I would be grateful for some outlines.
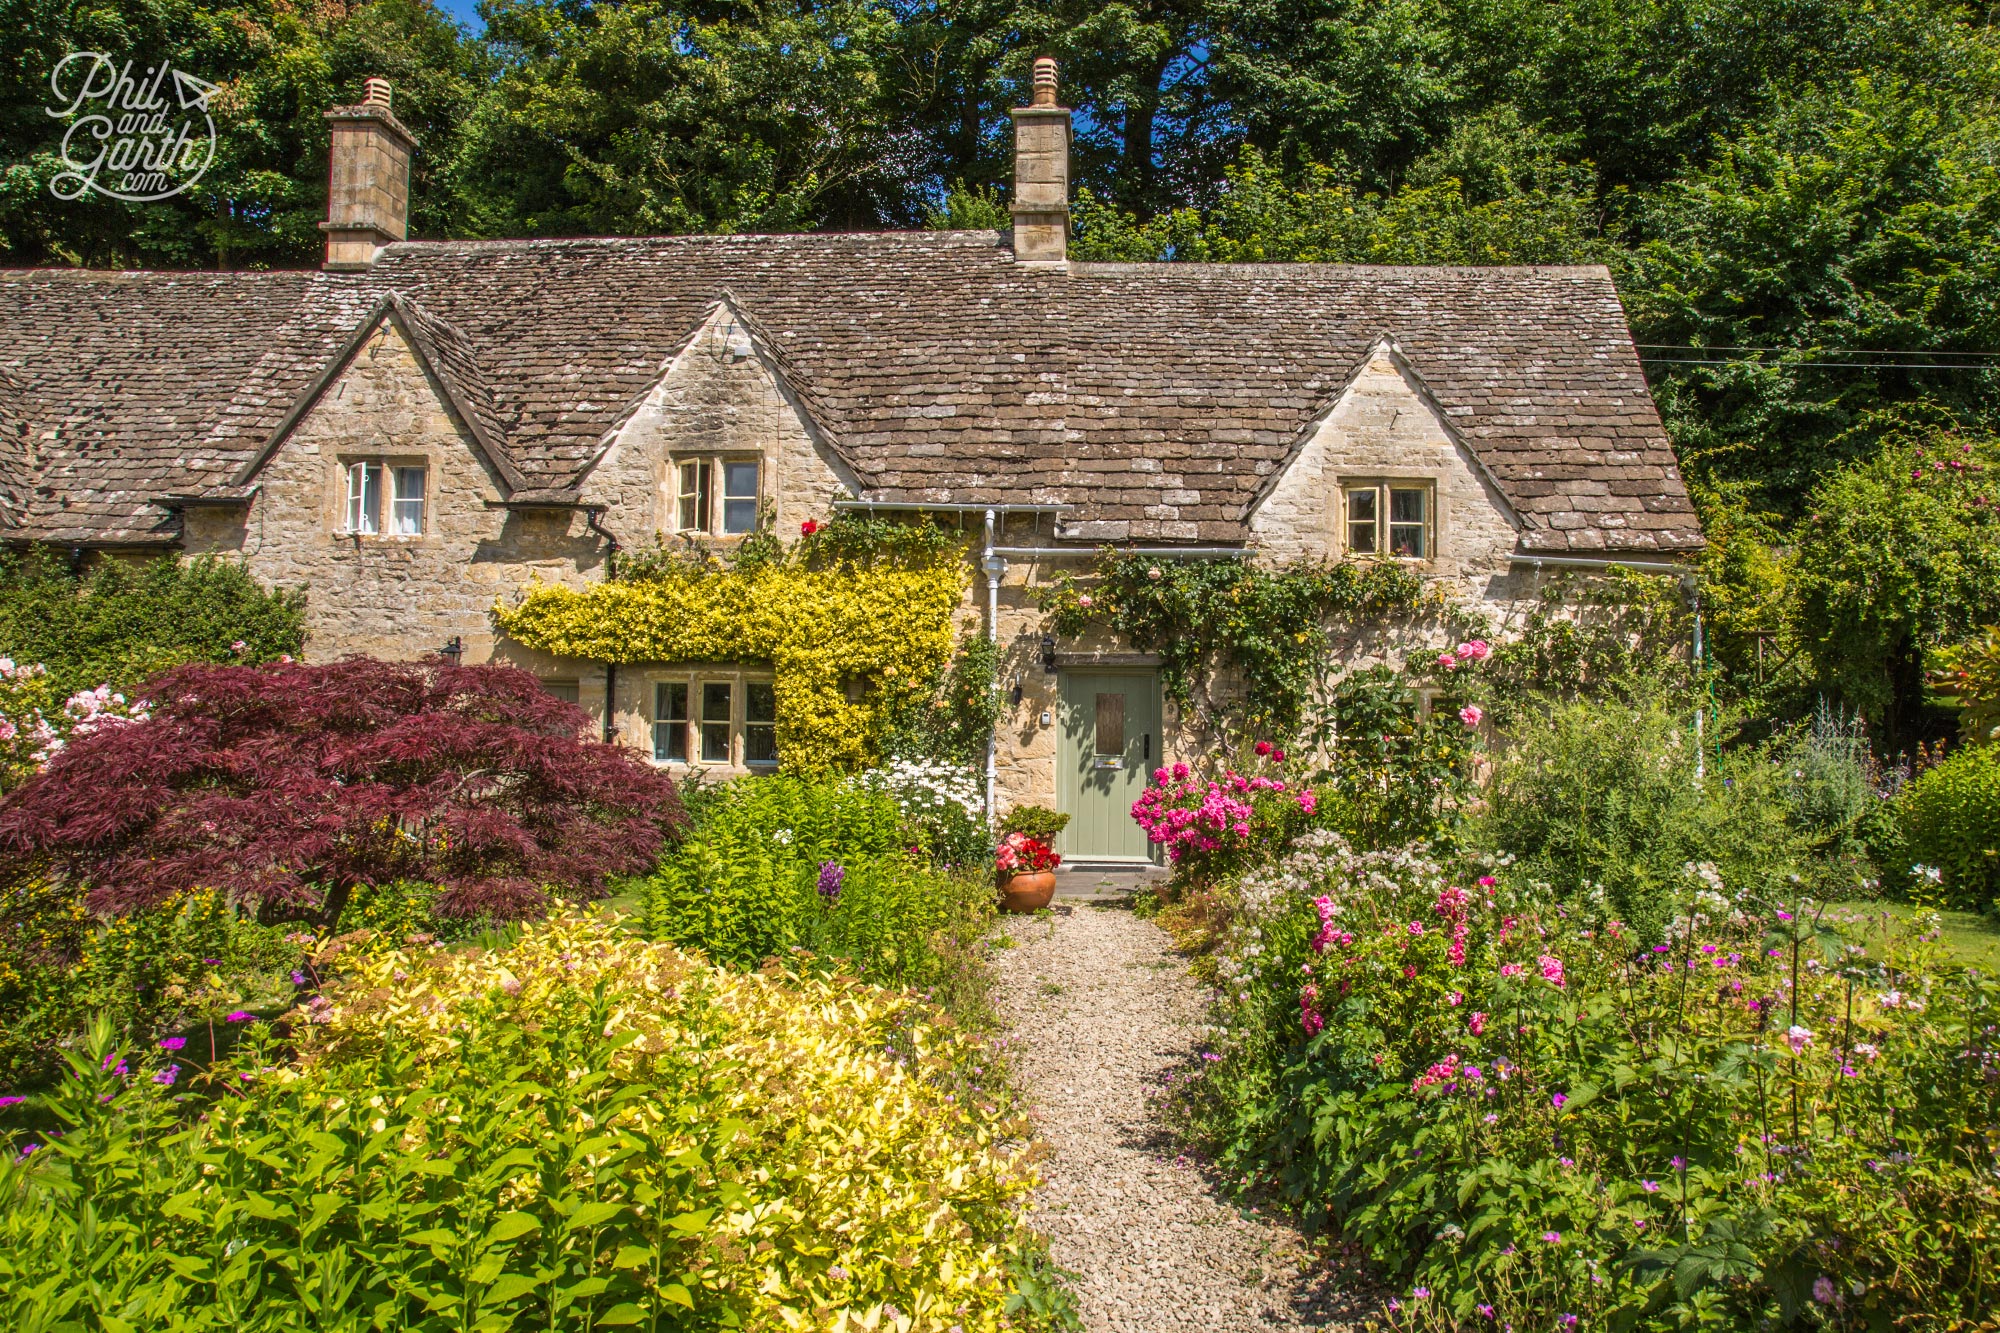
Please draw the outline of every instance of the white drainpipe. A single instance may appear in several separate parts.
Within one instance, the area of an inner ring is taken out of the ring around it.
[[[986,629],[989,642],[998,643],[998,596],[1001,579],[1007,567],[1005,558],[996,553],[996,511],[989,507],[985,512],[985,548],[981,564],[987,575],[988,597]],[[997,752],[997,721],[988,736],[986,750],[984,806],[990,829],[994,823],[996,814]],[[992,688],[996,695],[1001,691],[997,672]]]

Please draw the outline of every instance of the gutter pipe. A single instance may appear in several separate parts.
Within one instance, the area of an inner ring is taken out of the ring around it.
[[[981,564],[987,575],[988,595],[986,629],[989,642],[998,645],[998,592],[1001,579],[1007,567],[1006,560],[995,545],[997,508],[986,508],[984,512],[985,548]],[[997,716],[987,738],[985,767],[984,808],[990,831],[996,814],[997,750]],[[990,688],[997,697],[1001,688],[997,672]]]

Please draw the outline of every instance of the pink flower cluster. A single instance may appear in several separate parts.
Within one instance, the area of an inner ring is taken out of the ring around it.
[[[1441,890],[1434,906],[1436,914],[1445,918],[1451,929],[1452,941],[1448,952],[1452,966],[1463,969],[1466,961],[1466,948],[1469,931],[1469,911],[1472,901],[1471,895],[1461,888],[1453,886]]]
[[[1484,639],[1476,639],[1459,644],[1455,652],[1449,651],[1441,653],[1437,659],[1437,665],[1444,670],[1454,670],[1472,663],[1485,660],[1490,656],[1492,651],[1490,645]]]
[[[1322,926],[1309,945],[1317,953],[1323,953],[1336,943],[1344,948],[1353,945],[1354,936],[1350,933],[1336,929],[1333,925],[1334,905],[1330,897],[1323,895],[1315,899],[1315,906]]]
[[[1434,1064],[1413,1080],[1411,1087],[1412,1094],[1437,1085],[1442,1092],[1449,1093],[1462,1089],[1472,1090],[1484,1083],[1484,1074],[1478,1066],[1460,1064],[1458,1055],[1454,1053]]]
[[[1319,989],[1315,984],[1309,983],[1301,989],[1299,1001],[1301,1010],[1301,1027],[1308,1037],[1315,1035],[1323,1029],[1325,1024],[1324,1017],[1317,1010],[1316,1006],[1319,996]]]
[[[1216,852],[1233,840],[1239,844],[1251,838],[1254,814],[1252,801],[1259,793],[1288,791],[1288,783],[1283,779],[1225,769],[1219,777],[1206,781],[1192,773],[1184,762],[1154,770],[1151,784],[1131,808],[1132,816],[1153,843],[1167,846],[1171,859],[1178,861],[1190,852]],[[1254,750],[1259,757],[1277,764],[1284,760],[1284,752],[1268,741],[1258,741]],[[1294,794],[1301,810],[1309,815],[1315,812],[1318,798],[1308,789]]]
[[[1542,979],[1561,989],[1565,987],[1565,975],[1562,961],[1554,955],[1544,954],[1538,958],[1538,967]]]

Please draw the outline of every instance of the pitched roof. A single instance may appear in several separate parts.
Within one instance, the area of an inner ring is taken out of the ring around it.
[[[28,454],[27,428],[20,387],[4,370],[0,370],[0,530],[17,526],[26,501],[31,477],[31,466]]]
[[[1378,340],[1389,339],[1522,519],[1524,551],[1637,553],[1694,549],[1701,537],[1604,268],[1407,268],[1318,265],[1019,265],[994,233],[897,233],[394,244],[368,273],[160,274],[0,272],[0,369],[14,376],[43,460],[19,535],[98,541],[157,539],[173,530],[155,497],[231,484],[376,309],[391,296],[477,435],[490,440],[515,491],[564,496],[718,301],[727,300],[778,362],[788,387],[873,498],[888,503],[1068,503],[1060,533],[1089,540],[1240,542],[1257,493]]]

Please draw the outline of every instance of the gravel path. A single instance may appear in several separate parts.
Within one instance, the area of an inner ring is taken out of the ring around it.
[[[1202,1020],[1201,992],[1159,929],[1124,910],[1058,903],[1053,919],[1005,918],[1002,926],[1017,947],[995,951],[1002,1011],[1014,1028],[1010,1041],[1039,1134],[1050,1148],[1035,1223],[1050,1237],[1053,1260],[1082,1275],[1077,1290],[1090,1333],[1155,1333],[1160,1330],[1275,1331],[1359,1328],[1363,1305],[1345,1296],[1289,1224],[1243,1212],[1217,1196],[1151,1117],[1146,1092],[1197,1051],[1195,1032]]]

